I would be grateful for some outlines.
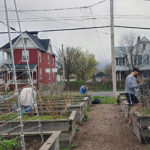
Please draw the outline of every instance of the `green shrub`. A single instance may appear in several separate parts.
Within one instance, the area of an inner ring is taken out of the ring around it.
[[[70,145],[67,147],[63,147],[59,149],[61,150],[72,150],[78,147],[76,146],[78,145]]]
[[[86,111],[88,112],[92,111],[91,110],[90,106],[88,106]]]
[[[83,118],[82,121],[85,122],[87,121],[88,117],[87,113],[85,113]]]
[[[15,139],[7,140],[8,139],[3,139],[1,140],[0,141],[0,150],[8,150],[6,149],[11,150],[16,149],[20,147],[21,146],[19,142]]]
[[[79,91],[79,90],[82,85],[86,84],[88,88],[88,90],[93,91],[110,91],[111,89],[111,92],[113,88],[112,86],[112,82],[111,80],[107,80],[104,82],[92,82],[86,83],[83,81],[71,81],[67,83],[66,82],[65,89],[68,89],[68,87],[70,91]],[[120,89],[124,89],[125,81],[117,81],[117,88]]]

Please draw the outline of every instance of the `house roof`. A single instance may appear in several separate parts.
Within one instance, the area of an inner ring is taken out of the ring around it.
[[[15,69],[18,70],[26,70],[27,69],[27,65],[25,64],[17,64],[16,66],[15,64]],[[38,64],[29,64],[30,70],[33,70],[37,65]],[[11,70],[12,70],[13,66],[12,68],[12,64],[4,64],[5,66]]]
[[[34,35],[38,33],[37,32],[35,33],[36,32],[31,32],[25,31],[27,32],[23,32],[25,33],[29,36],[32,41],[37,45],[38,49],[42,51],[47,52],[49,43],[50,41],[50,39],[40,39],[36,36],[38,35]],[[0,49],[0,50],[9,49],[10,47],[9,41],[7,44],[3,45]],[[19,37],[20,39],[20,35],[16,37],[12,40],[12,44],[14,44],[18,39]]]
[[[140,42],[150,42],[149,39],[144,36],[144,37],[140,39]]]
[[[124,57],[124,54],[128,53],[128,47],[115,47],[115,58],[119,58]]]
[[[103,77],[104,75],[104,73],[102,72],[100,72],[96,74],[96,77]]]

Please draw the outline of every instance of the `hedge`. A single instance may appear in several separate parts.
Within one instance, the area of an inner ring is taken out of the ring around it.
[[[104,90],[112,90],[113,86],[112,88],[112,81],[110,80],[103,82],[92,82],[86,83],[83,81],[71,81],[65,84],[65,89],[69,89],[71,91],[79,91],[79,90],[81,86],[86,84],[87,85],[89,90],[95,91]],[[125,82],[123,81],[117,81],[117,89],[124,89],[124,86]]]

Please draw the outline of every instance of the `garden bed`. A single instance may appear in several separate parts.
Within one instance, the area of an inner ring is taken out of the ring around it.
[[[133,133],[134,133],[141,144],[146,144],[150,143],[150,114],[148,112],[140,111],[140,112],[136,110],[132,113],[132,124],[131,129],[132,127]],[[120,97],[120,103],[121,109],[123,113],[125,118],[128,119],[129,117],[130,106],[129,105],[127,101],[123,96],[121,99]],[[140,110],[140,106],[138,109]]]
[[[132,121],[133,131],[137,137],[140,143],[145,144],[149,144],[150,142],[150,115],[143,115],[143,114],[136,111],[134,113],[133,111],[132,117]]]
[[[25,146],[27,150],[59,150],[59,137],[61,132],[59,131],[54,131],[52,132],[43,132],[43,136],[44,140],[42,143],[41,137],[38,132],[33,132],[25,133],[24,136],[25,142]],[[15,142],[14,140],[14,144],[12,140],[12,145],[17,143],[15,143],[17,141],[18,143],[18,145],[17,145],[12,149],[12,147],[8,145],[10,145],[10,143],[7,143],[6,146],[8,146],[8,150],[9,149],[16,150],[22,150],[21,145],[19,134],[12,134],[12,135],[8,137],[12,139],[15,137],[18,137],[16,141]],[[5,137],[5,135],[2,136]]]
[[[69,116],[68,119],[59,119],[45,120],[41,120],[42,130],[43,132],[56,131],[62,131],[60,136],[60,140],[61,144],[69,144],[72,140],[75,134],[75,121],[76,111],[72,111]],[[20,132],[20,128],[16,128],[19,126],[19,122],[17,121],[8,121],[10,122],[6,124],[6,122],[1,121],[0,124],[0,126],[5,123],[5,126],[1,127],[0,132],[1,134],[3,131],[7,131],[7,133],[18,132]],[[39,124],[37,120],[25,120],[27,121],[23,121],[24,127],[24,131],[25,133],[30,131],[31,132],[38,132],[39,130]]]
[[[120,102],[121,109],[123,113],[125,118],[128,119],[129,115],[129,107],[130,109],[128,101],[124,99],[121,99]]]
[[[76,111],[76,115],[75,120],[77,123],[82,123],[82,120],[84,116],[86,110],[86,106],[85,102],[79,102],[81,103],[77,102],[75,102],[73,103],[68,106],[68,110],[70,111],[74,111],[75,110]]]

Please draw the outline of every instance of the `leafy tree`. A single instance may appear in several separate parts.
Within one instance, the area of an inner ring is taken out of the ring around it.
[[[83,81],[87,80],[87,79],[92,77],[93,73],[97,72],[96,71],[96,67],[98,63],[97,62],[94,55],[93,54],[89,54],[89,53],[88,51],[87,51],[84,53],[83,51],[78,59],[80,65],[78,67],[76,74],[78,80],[85,80]]]

